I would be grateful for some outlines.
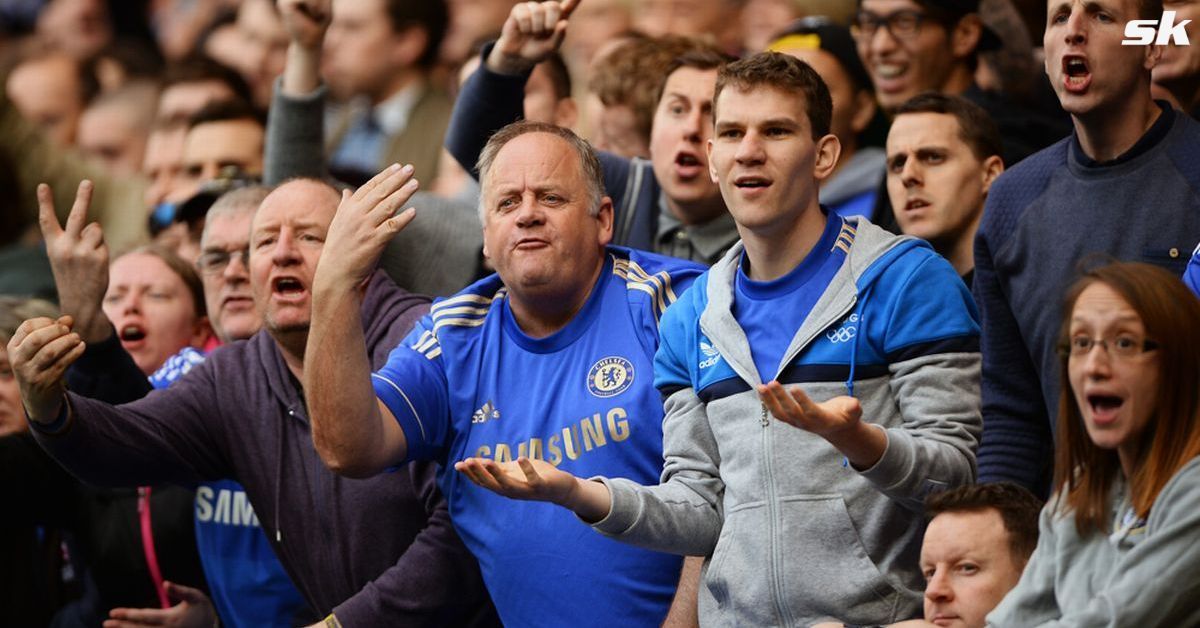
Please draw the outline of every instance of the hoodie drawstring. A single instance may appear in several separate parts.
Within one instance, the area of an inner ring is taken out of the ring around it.
[[[290,407],[288,410],[288,416],[281,416],[277,453],[277,463],[275,487],[274,512],[275,541],[281,546],[282,542],[280,508],[282,485],[283,462],[284,446],[284,440],[287,429],[285,424],[289,417],[293,415],[293,411]]]

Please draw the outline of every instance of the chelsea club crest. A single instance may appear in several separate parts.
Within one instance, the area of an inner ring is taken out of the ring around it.
[[[634,367],[629,361],[621,357],[604,357],[594,364],[588,373],[587,384],[588,389],[595,397],[606,398],[617,395],[625,391],[632,384],[634,377]]]

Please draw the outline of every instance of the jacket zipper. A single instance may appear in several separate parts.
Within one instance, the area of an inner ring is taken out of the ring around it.
[[[790,626],[792,622],[784,601],[781,580],[782,569],[781,562],[781,553],[777,548],[779,542],[777,526],[777,497],[775,484],[773,476],[773,462],[771,454],[771,440],[770,422],[767,409],[765,404],[760,403],[760,423],[762,430],[763,455],[767,493],[768,520],[769,524],[768,535],[768,550],[770,554],[771,566],[771,586],[777,614],[781,618],[783,626]]]
[[[773,472],[773,461],[771,453],[770,422],[768,410],[760,401],[760,422],[763,432],[762,440],[764,453],[763,457],[766,477],[769,526],[769,548],[772,572],[771,584],[777,613],[785,627],[794,624],[786,599],[782,581],[782,552],[777,550],[783,540],[778,538],[777,521],[777,492]],[[818,329],[823,329],[853,312],[858,300],[853,298],[845,308],[829,318],[829,322],[821,325]],[[801,344],[782,361],[782,365],[787,365],[813,340],[814,336]],[[777,373],[775,379],[780,375],[785,367],[781,367],[781,372]]]

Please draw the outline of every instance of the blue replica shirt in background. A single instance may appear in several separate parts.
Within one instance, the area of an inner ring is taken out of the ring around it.
[[[662,402],[653,385],[653,359],[658,343],[658,318],[704,268],[692,263],[619,247],[609,247],[603,269],[586,303],[567,326],[542,340],[526,336],[514,321],[505,287],[494,274],[453,297],[438,302],[372,380],[376,393],[400,422],[407,440],[409,459],[434,459],[442,464],[439,479],[458,533],[478,559],[490,593],[505,626],[658,626],[666,615],[678,581],[682,558],[633,547],[597,534],[567,510],[549,503],[510,500],[478,487],[452,468],[454,462],[474,455],[507,462],[521,456],[541,459],[577,476],[623,477],[645,484],[657,484],[662,470]]]
[[[803,321],[828,287],[831,280],[842,264],[854,233],[847,228],[841,216],[831,211],[826,214],[826,225],[820,239],[796,268],[778,279],[762,282],[749,279],[744,272],[748,263],[744,252],[737,273],[733,315],[746,334],[754,361],[763,382],[771,382],[781,370],[781,361],[795,334],[799,321]]]
[[[1194,294],[1200,297],[1200,245],[1198,245],[1194,251],[1192,256],[1188,263],[1183,276],[1184,281]]]
[[[202,483],[197,487],[195,502],[195,533],[198,552],[209,586],[211,598],[223,626],[268,627],[286,628],[296,625],[297,618],[311,615],[304,600],[279,563],[241,485],[232,480]],[[204,354],[187,347],[167,360],[149,379],[155,389],[167,388],[204,360]]]

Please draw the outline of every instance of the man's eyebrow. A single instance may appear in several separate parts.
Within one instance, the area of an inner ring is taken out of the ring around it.
[[[773,118],[765,120],[758,124],[758,126],[765,127],[774,127],[797,128],[801,125],[799,122],[791,118],[784,117],[782,118]]]

